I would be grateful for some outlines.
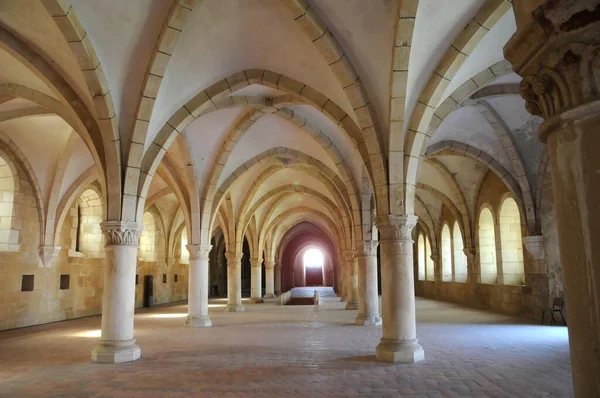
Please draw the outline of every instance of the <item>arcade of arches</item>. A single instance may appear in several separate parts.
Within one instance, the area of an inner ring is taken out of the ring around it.
[[[0,331],[0,346],[9,347],[21,328],[84,317],[98,315],[99,340],[87,348],[94,363],[132,362],[141,358],[145,343],[133,321],[135,308],[186,301],[180,323],[162,333],[219,333],[219,322],[298,308],[277,307],[307,286],[322,286],[324,308],[305,319],[350,316],[358,333],[377,336],[372,362],[431,365],[427,342],[417,335],[420,304],[438,300],[536,323],[555,298],[564,298],[570,356],[563,387],[578,397],[600,397],[600,133],[600,1],[594,0],[97,0],[7,0],[0,2]],[[343,327],[331,320],[332,333]],[[12,395],[35,396],[22,389]]]

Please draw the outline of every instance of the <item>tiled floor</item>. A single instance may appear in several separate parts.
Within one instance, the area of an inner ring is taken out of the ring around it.
[[[417,299],[418,334],[426,352],[426,361],[409,365],[386,364],[375,361],[374,350],[381,334],[381,327],[362,327],[351,325],[357,311],[345,311],[341,302],[326,302],[318,312],[311,306],[294,306],[278,307],[273,304],[246,305],[246,313],[223,313],[220,302],[212,302],[211,315],[215,326],[207,329],[182,328],[187,306],[179,305],[143,310],[136,315],[136,338],[142,349],[142,359],[134,363],[115,365],[97,365],[88,359],[100,325],[100,316],[0,333],[0,397],[247,397],[321,397],[390,396],[433,397],[471,396],[476,397],[569,397],[573,395],[566,328],[523,324],[517,319],[429,300]]]

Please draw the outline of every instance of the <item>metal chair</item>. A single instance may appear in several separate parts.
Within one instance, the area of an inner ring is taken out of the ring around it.
[[[550,313],[551,317],[551,321],[550,326],[554,325],[556,322],[554,315],[557,311],[559,313],[565,326],[567,325],[566,321],[563,315],[564,302],[563,298],[556,298],[553,300],[553,304],[551,308],[548,308],[543,310],[541,323],[544,324],[544,320],[545,314],[546,312]]]

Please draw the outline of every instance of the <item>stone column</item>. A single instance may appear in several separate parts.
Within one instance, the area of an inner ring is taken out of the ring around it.
[[[342,255],[339,255],[340,271],[339,283],[340,287],[340,301],[343,301],[342,302],[347,300],[347,267],[348,269],[345,259],[342,259]]]
[[[481,295],[479,269],[476,260],[476,252],[475,248],[468,248],[464,247],[463,252],[467,258],[467,284],[469,285],[468,294],[469,299],[473,302],[483,302],[484,298]]]
[[[275,263],[274,274],[274,283],[275,295],[277,296],[281,295],[281,268],[282,270],[281,264],[279,264]]]
[[[228,252],[225,254],[227,261],[228,293],[228,302],[225,311],[230,312],[242,312],[245,310],[242,303],[241,286],[241,261],[244,253],[232,253]]]
[[[251,264],[251,295],[250,302],[255,304],[265,302],[262,298],[262,260],[254,258],[250,260]]]
[[[429,256],[434,264],[434,294],[432,298],[438,299],[439,295],[439,291],[441,287],[442,277],[442,269],[439,252],[435,251]]]
[[[359,312],[354,323],[365,326],[381,325],[381,318],[379,314],[377,275],[377,248],[378,242],[374,241],[357,242],[356,249],[358,264],[358,292]]]
[[[463,252],[467,259],[467,283],[471,285],[477,284],[479,280],[479,272],[477,268],[475,258],[476,260],[476,252],[475,248],[463,248]]]
[[[212,326],[212,322],[209,316],[208,309],[209,275],[209,255],[213,245],[198,245],[191,244],[186,246],[190,254],[188,273],[188,315],[185,321],[185,326],[190,327],[208,327]]]
[[[274,273],[275,263],[272,261],[265,261],[265,294],[264,298],[266,299],[275,297],[274,280]]]
[[[600,257],[599,253],[600,231],[600,159],[600,1],[575,0],[570,2],[548,1],[537,1],[538,6],[533,13],[517,13],[517,31],[504,48],[505,57],[512,63],[514,71],[523,77],[520,90],[528,111],[546,119],[537,132],[541,142],[546,142],[551,165],[561,260],[564,268],[564,278],[574,390],[576,397],[600,397],[600,296]]]
[[[359,308],[358,301],[358,260],[352,251],[350,250],[346,252],[347,268],[347,296],[347,303],[345,309],[350,310],[356,310]]]
[[[410,363],[419,361],[424,359],[424,350],[418,342],[416,334],[416,322],[413,263],[413,243],[411,233],[417,222],[417,217],[409,215],[399,216],[392,215],[377,217],[376,222],[380,235],[380,246],[382,281],[382,321],[383,336],[376,350],[377,359],[388,362]]]
[[[141,349],[135,342],[134,333],[135,280],[139,239],[143,229],[142,225],[135,222],[113,221],[107,221],[102,224],[102,229],[106,236],[106,249],[102,310],[101,337],[98,345],[92,350],[91,357],[92,361],[100,363],[117,363],[135,361],[141,357]]]

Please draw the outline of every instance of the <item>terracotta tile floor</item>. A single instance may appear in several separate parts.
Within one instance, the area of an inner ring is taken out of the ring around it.
[[[262,397],[353,397],[358,396],[381,397],[403,396],[418,397],[536,397],[541,396],[568,397],[573,395],[566,328],[525,324],[514,318],[468,309],[430,300],[417,299],[418,334],[426,352],[426,361],[409,365],[395,365],[376,362],[373,353],[381,334],[381,327],[362,327],[351,325],[357,311],[344,311],[342,302],[326,302],[318,312],[311,306],[278,307],[272,304],[247,305],[246,313],[224,313],[215,300],[210,312],[215,326],[207,329],[190,329],[182,327],[186,305],[175,305],[139,311],[136,317],[136,338],[142,349],[142,359],[133,363],[114,365],[97,365],[88,359],[100,325],[100,316],[0,333],[0,397],[7,397]]]

